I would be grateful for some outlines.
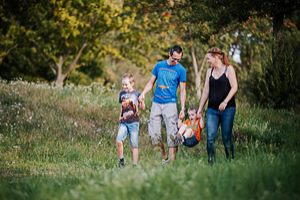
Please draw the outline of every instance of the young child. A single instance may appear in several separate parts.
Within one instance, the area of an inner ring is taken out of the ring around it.
[[[139,123],[139,113],[138,106],[143,110],[145,106],[144,102],[138,102],[138,97],[141,94],[134,89],[134,78],[132,74],[125,73],[122,78],[122,86],[123,90],[119,93],[119,102],[121,105],[121,110],[119,119],[120,123],[118,132],[116,140],[117,153],[119,160],[119,167],[125,167],[125,161],[123,153],[123,143],[129,134],[132,156],[132,163],[135,167],[138,162],[138,145]]]
[[[197,108],[195,107],[191,107],[188,109],[188,113],[189,119],[185,120],[183,123],[181,119],[178,119],[178,126],[179,130],[175,137],[173,136],[172,135],[173,140],[180,144],[182,143],[184,145],[188,147],[193,147],[198,144],[201,138],[201,132],[204,127],[204,122],[202,118],[200,119],[197,118]]]

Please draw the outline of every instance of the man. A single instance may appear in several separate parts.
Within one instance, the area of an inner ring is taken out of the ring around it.
[[[167,164],[169,160],[176,160],[177,144],[172,141],[170,137],[172,135],[176,135],[178,130],[177,125],[178,116],[177,107],[177,89],[180,84],[180,94],[181,110],[179,114],[179,118],[183,119],[185,115],[184,110],[185,110],[186,92],[186,70],[179,62],[182,58],[183,52],[181,47],[177,45],[174,46],[169,49],[169,59],[161,61],[157,63],[152,71],[152,76],[150,80],[149,80],[139,98],[139,101],[144,101],[146,93],[150,92],[156,81],[156,85],[153,99],[152,104],[150,116],[150,121],[148,125],[148,130],[153,144],[160,147],[161,153],[163,160],[163,164]],[[166,126],[167,136],[167,142],[169,149],[168,156],[165,150],[163,140],[162,142],[161,127],[161,122],[162,118],[164,121]]]

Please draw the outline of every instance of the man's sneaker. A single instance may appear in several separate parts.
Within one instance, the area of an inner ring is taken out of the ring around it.
[[[169,162],[170,161],[168,157],[166,159],[162,159],[162,165],[167,165]]]
[[[119,160],[119,168],[124,168],[125,166],[125,162],[124,158],[123,158]]]

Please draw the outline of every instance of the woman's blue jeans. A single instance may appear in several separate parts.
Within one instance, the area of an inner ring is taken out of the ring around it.
[[[230,158],[234,159],[234,146],[232,136],[233,123],[236,110],[236,108],[234,107],[228,107],[230,108],[226,108],[223,112],[210,108],[208,108],[207,113],[207,119],[206,123],[207,133],[207,144],[208,162],[212,164],[215,160],[215,150],[214,143],[217,137],[219,124],[221,124],[222,139],[225,148],[226,158],[230,159]]]

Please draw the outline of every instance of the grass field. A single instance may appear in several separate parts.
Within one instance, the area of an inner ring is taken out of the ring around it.
[[[152,148],[147,132],[147,122],[149,114],[150,100],[148,95],[147,109],[142,113],[139,142],[140,148],[140,165],[134,169],[131,165],[128,139],[125,144],[125,156],[127,166],[123,169],[117,168],[117,158],[114,143],[118,127],[119,106],[117,100],[118,91],[105,88],[95,85],[84,87],[67,86],[63,89],[57,89],[44,84],[36,84],[19,81],[8,83],[0,81],[0,199],[111,199],[115,200],[138,199],[244,199],[300,199],[300,115],[287,111],[256,108],[238,104],[234,127],[234,136],[236,151],[236,159],[231,162],[226,161],[220,136],[217,142],[217,163],[212,167],[207,164],[205,137],[205,130],[199,145],[191,149],[180,147],[176,161],[166,166],[162,166],[159,153]]]

